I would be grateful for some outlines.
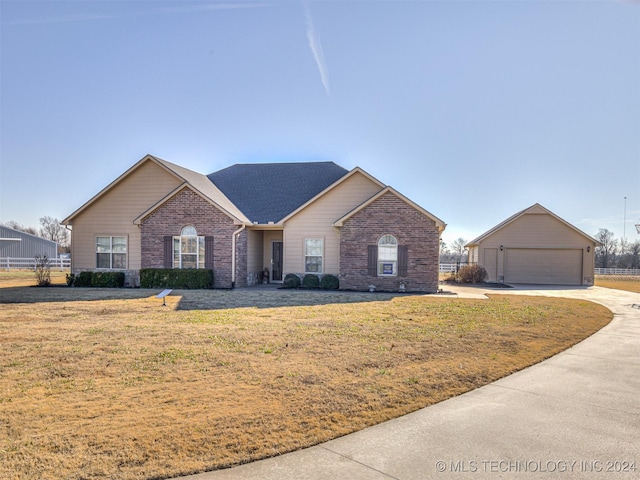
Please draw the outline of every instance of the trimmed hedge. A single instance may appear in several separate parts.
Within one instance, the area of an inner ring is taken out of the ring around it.
[[[80,287],[91,287],[92,285],[92,272],[87,271],[83,271],[76,275],[73,284],[73,286]]]
[[[204,289],[213,288],[213,270],[197,269],[142,269],[140,272],[140,284],[142,288],[164,288],[187,289]]]
[[[337,290],[339,287],[339,280],[337,276],[332,274],[327,274],[321,275],[309,273],[302,276],[302,274],[288,273],[285,277],[282,286],[285,289],[295,289],[299,288],[308,289],[316,289],[320,288],[326,290]]]
[[[325,274],[320,281],[320,285],[322,289],[329,290],[337,290],[339,287],[339,280],[337,276],[330,274]]]
[[[83,271],[77,275],[71,274],[67,274],[66,279],[67,286],[78,287],[91,287],[114,288],[122,288],[125,283],[125,276],[124,272],[100,272]]]
[[[282,286],[282,288],[289,289],[299,288],[301,284],[300,278],[296,274],[290,273],[285,276]]]
[[[91,279],[91,286],[94,287],[119,288],[123,288],[125,281],[125,276],[124,272],[92,272]]]
[[[312,289],[319,288],[320,284],[320,280],[317,274],[306,274],[303,278],[302,283],[302,287],[306,289]]]

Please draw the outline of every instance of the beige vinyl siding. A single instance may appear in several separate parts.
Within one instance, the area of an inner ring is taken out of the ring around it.
[[[92,269],[96,268],[96,236],[127,236],[127,269],[138,270],[141,264],[141,241],[140,228],[133,224],[134,219],[177,187],[181,182],[174,176],[152,161],[146,161],[101,196],[73,219],[72,228],[72,264],[74,271]]]
[[[338,274],[340,267],[339,263],[340,255],[340,238],[339,231],[331,225],[348,212],[359,205],[379,191],[381,187],[360,173],[356,173],[296,214],[285,223],[284,238],[284,273],[304,273],[304,240],[310,238],[320,238],[324,241],[323,264],[322,273]]]
[[[592,278],[595,245],[578,232],[553,216],[545,212],[537,213],[534,208],[532,213],[527,213],[501,228],[480,242],[474,249],[478,256],[478,263],[486,268],[489,275],[488,281],[502,281],[516,283],[580,284],[589,282],[586,278]],[[511,264],[507,268],[507,255],[511,260]],[[547,266],[535,267],[536,262]],[[543,272],[547,273],[545,281]]]
[[[263,232],[248,229],[248,237],[247,256],[248,254],[247,265],[247,269],[249,273],[258,273],[264,269],[263,262]]]
[[[496,282],[497,278],[498,248],[484,248],[484,262],[483,264],[488,274],[487,281],[492,282]]]
[[[559,247],[571,247],[577,244],[586,246],[586,239],[576,231],[570,228],[552,216],[547,214],[526,214],[498,231],[484,242],[484,246],[487,247],[487,241],[491,240],[494,244],[498,242],[509,245],[513,247],[527,247],[531,248],[552,246]]]

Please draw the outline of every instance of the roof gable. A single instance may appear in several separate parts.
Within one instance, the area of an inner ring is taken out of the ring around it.
[[[382,196],[388,193],[390,193],[421,213],[434,221],[440,232],[444,231],[446,225],[443,221],[397,191],[391,187],[387,186],[370,198],[356,207],[332,224],[336,227],[343,227],[344,222],[363,209],[374,202]]]
[[[530,214],[546,214],[551,216],[568,228],[576,232],[597,245],[600,243],[595,239],[555,214],[538,203],[537,203],[513,215],[465,245],[466,248],[475,246],[500,230],[511,224],[525,215]]]
[[[133,223],[136,225],[142,224],[146,217],[150,215],[181,192],[187,189],[193,192],[207,202],[228,216],[238,224],[247,223],[246,217],[242,216],[241,212],[239,212],[242,219],[223,208],[216,202],[189,183],[185,182],[176,188],[147,209],[134,219]]]
[[[309,162],[299,163],[237,164],[208,175],[209,180],[253,223],[266,224],[270,222],[278,222],[305,204],[348,173],[346,169],[332,162]]]
[[[185,181],[172,167],[176,167],[178,166],[149,155],[146,155],[123,173],[75,211],[61,222],[63,225],[70,225],[75,217],[76,217],[87,209],[105,195],[117,185],[119,184],[133,172],[139,169],[143,165],[148,162],[152,162],[164,169],[179,180]]]
[[[385,185],[375,178],[359,167],[355,167],[345,175],[341,177],[333,183],[293,211],[291,212],[285,217],[280,220],[283,223],[290,219],[313,203],[317,200],[325,195],[357,174],[361,175],[370,181],[379,188],[381,189],[385,187]]]
[[[185,185],[191,186],[193,190],[217,205],[226,213],[242,222],[248,222],[248,220],[236,206],[214,185],[210,182],[206,176],[159,158],[151,155],[146,155],[78,209],[60,223],[67,225],[71,223],[74,218],[84,211],[120,183],[132,173],[148,162],[152,162],[159,166],[182,182],[178,188],[163,198],[160,203],[168,198]],[[142,209],[149,206],[141,205]]]

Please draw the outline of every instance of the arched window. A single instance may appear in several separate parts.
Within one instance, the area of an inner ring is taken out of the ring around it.
[[[378,253],[377,257],[378,267],[378,276],[396,276],[398,272],[398,243],[396,237],[387,233],[381,237],[378,242]]]
[[[191,268],[205,268],[205,240],[204,236],[198,236],[195,227],[191,226],[185,226],[181,231],[180,236],[173,237],[173,267],[186,269]]]

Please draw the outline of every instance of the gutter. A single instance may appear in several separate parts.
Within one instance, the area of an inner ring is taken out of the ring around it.
[[[231,289],[235,288],[236,278],[236,238],[241,232],[245,230],[246,226],[244,223],[239,229],[233,232],[232,237],[232,266]]]

